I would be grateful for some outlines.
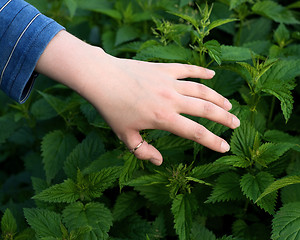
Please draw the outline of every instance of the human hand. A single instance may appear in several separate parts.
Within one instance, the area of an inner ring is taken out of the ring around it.
[[[214,72],[200,67],[190,65],[171,63],[152,63],[113,57],[105,53],[102,49],[90,46],[64,31],[62,31],[50,42],[38,63],[37,70],[74,89],[90,102],[91,102],[108,123],[119,138],[129,149],[133,149],[141,143],[142,138],[138,131],[145,129],[159,129],[167,131],[187,139],[190,139],[211,149],[220,152],[225,152],[229,150],[228,142],[214,134],[201,125],[181,115],[186,114],[205,118],[235,129],[240,123],[237,117],[228,112],[231,108],[230,102],[218,93],[202,84],[181,80],[187,78],[196,78],[209,79],[214,76]],[[147,142],[143,143],[134,153],[137,158],[150,161],[156,165],[160,165],[164,159],[158,150]]]

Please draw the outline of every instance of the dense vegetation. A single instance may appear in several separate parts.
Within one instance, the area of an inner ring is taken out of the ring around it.
[[[191,79],[204,83],[230,99],[233,105],[232,112],[241,119],[241,126],[234,131],[205,119],[193,118],[230,142],[231,152],[224,155],[212,151],[190,141],[160,130],[145,130],[142,136],[161,151],[165,162],[159,167],[136,159],[117,138],[91,105],[71,90],[40,75],[29,101],[20,105],[0,94],[0,205],[2,213],[1,230],[1,239],[72,240],[106,239],[117,240],[152,240],[165,239],[198,240],[233,239],[248,240],[252,239],[300,240],[300,113],[299,99],[300,53],[300,1],[244,0],[197,1],[177,0],[30,0],[42,12],[55,19],[81,39],[104,48],[106,52],[116,56],[158,62],[178,62],[198,65],[214,69],[217,75],[211,80]]]

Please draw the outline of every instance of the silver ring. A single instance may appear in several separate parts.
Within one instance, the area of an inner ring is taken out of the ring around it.
[[[144,142],[146,140],[142,140],[136,147],[130,150],[130,153],[134,153],[140,146],[141,148],[141,146]]]

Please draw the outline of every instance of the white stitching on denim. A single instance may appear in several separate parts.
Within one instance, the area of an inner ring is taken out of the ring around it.
[[[10,0],[5,3],[7,4],[3,4],[5,5],[0,9],[0,13],[9,3],[13,0]]]
[[[9,63],[16,48],[20,40],[26,31],[36,18],[40,15],[42,14],[40,13],[38,13],[28,24],[21,34],[17,40],[17,41],[14,46],[8,59],[5,65],[1,74],[0,80],[0,84],[1,86],[3,76],[6,69]]]

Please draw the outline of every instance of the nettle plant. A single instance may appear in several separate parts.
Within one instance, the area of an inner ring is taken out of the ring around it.
[[[99,44],[108,52],[117,56],[157,62],[178,62],[209,67],[216,71],[216,76],[211,80],[191,79],[207,85],[230,99],[233,105],[232,112],[240,118],[241,126],[233,131],[219,124],[200,118],[190,117],[229,141],[231,146],[230,154],[221,155],[190,141],[159,130],[143,130],[143,137],[161,151],[164,157],[163,165],[158,167],[136,159],[116,137],[102,118],[90,104],[70,90],[41,76],[29,100],[21,105],[12,102],[0,94],[0,99],[3,104],[0,109],[0,165],[0,204],[3,214],[1,220],[1,239],[10,240],[32,239],[41,240],[86,240],[90,239],[135,240],[175,239],[186,240],[250,240],[255,239],[300,240],[300,164],[299,107],[295,102],[299,100],[300,89],[297,85],[300,73],[299,15],[296,11],[300,6],[299,2],[261,1],[248,0],[196,1],[180,0],[150,1],[132,0],[82,1],[78,0],[48,1],[33,2],[44,12],[66,25],[71,32],[94,44]]]

